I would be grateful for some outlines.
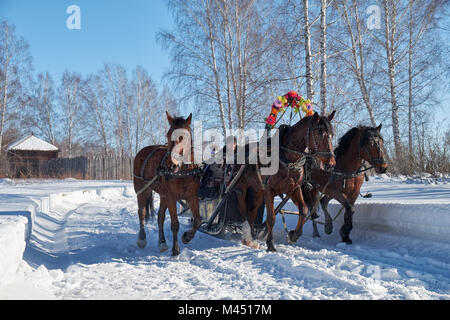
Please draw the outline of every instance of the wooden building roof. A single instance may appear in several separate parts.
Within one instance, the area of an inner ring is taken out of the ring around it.
[[[59,149],[55,146],[41,139],[36,137],[32,134],[19,140],[11,144],[7,149],[7,151],[19,151],[17,150],[26,151],[59,151]]]

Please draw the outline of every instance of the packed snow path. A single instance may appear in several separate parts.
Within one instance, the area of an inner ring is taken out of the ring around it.
[[[156,221],[147,224],[147,248],[139,249],[136,245],[138,227],[137,206],[134,195],[123,195],[97,196],[82,204],[76,196],[58,204],[47,214],[40,213],[36,216],[32,234],[25,251],[16,279],[0,289],[0,298],[110,299],[450,299],[450,243],[406,234],[393,233],[357,228],[352,231],[353,246],[341,243],[338,233],[342,221],[337,221],[332,235],[326,235],[320,227],[321,238],[313,239],[310,221],[305,227],[303,235],[295,245],[289,245],[279,217],[275,229],[275,243],[278,253],[265,252],[265,243],[261,241],[261,250],[244,247],[237,236],[229,234],[223,240],[198,232],[190,244],[185,245],[180,242],[181,254],[175,258],[170,256],[171,249],[161,254],[156,246],[158,235]],[[166,237],[171,247],[170,217],[167,213],[165,228]],[[189,219],[182,216],[179,235],[189,228]],[[287,223],[292,228],[296,222],[297,217],[287,216]]]

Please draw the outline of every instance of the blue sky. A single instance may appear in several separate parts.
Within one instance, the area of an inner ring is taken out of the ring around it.
[[[126,1],[100,0],[0,0],[0,18],[5,18],[16,26],[17,35],[22,36],[30,45],[30,52],[33,57],[33,62],[35,73],[49,71],[57,84],[64,70],[77,71],[84,75],[101,69],[105,62],[117,63],[123,65],[130,73],[136,65],[141,65],[148,70],[154,80],[160,82],[162,74],[169,66],[169,56],[156,41],[156,33],[161,29],[170,28],[172,20],[164,0],[132,0]],[[81,15],[81,30],[69,30],[66,26],[66,21],[70,15],[65,10],[71,5],[76,5],[80,7]]]
[[[107,62],[120,64],[124,66],[129,73],[138,65],[142,65],[150,74],[155,81],[160,82],[163,74],[169,67],[170,63],[168,53],[162,50],[161,45],[156,42],[156,35],[159,30],[171,28],[173,22],[164,0],[35,0],[0,0],[0,18],[5,18],[15,25],[19,36],[23,37],[30,45],[30,52],[33,58],[35,73],[49,71],[57,85],[64,70],[75,71],[84,75],[98,71]],[[66,21],[70,15],[65,10],[71,5],[76,5],[80,7],[81,13],[81,30],[69,30],[66,26]],[[436,109],[435,118],[439,121],[448,120],[450,93],[438,93],[443,95],[442,104]]]

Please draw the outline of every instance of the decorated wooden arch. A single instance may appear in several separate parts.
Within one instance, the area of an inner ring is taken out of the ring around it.
[[[275,125],[277,121],[277,117],[279,110],[284,112],[286,107],[292,107],[294,112],[296,113],[300,112],[300,110],[304,112],[306,117],[314,114],[313,108],[311,102],[300,95],[294,91],[290,91],[284,95],[278,97],[273,103],[271,107],[271,111],[269,115],[266,119],[266,129],[272,129]]]

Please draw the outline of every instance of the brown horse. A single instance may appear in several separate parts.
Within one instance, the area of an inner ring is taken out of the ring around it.
[[[160,194],[160,206],[158,214],[159,240],[158,244],[161,251],[167,250],[163,227],[165,216],[165,209],[169,209],[171,220],[171,228],[173,235],[173,242],[172,255],[176,256],[180,253],[178,237],[179,224],[176,205],[177,201],[183,199],[187,201],[193,214],[194,221],[191,229],[183,234],[182,240],[185,244],[191,241],[200,225],[199,206],[197,195],[200,184],[200,169],[193,164],[187,164],[180,161],[180,155],[188,153],[193,160],[191,144],[191,131],[190,127],[192,115],[185,119],[181,117],[173,117],[166,113],[170,128],[167,133],[168,146],[159,145],[146,147],[139,151],[134,160],[134,188],[137,194],[140,228],[137,245],[143,249],[146,245],[145,221],[148,216],[148,204],[152,199],[152,190]],[[183,135],[177,135],[174,141],[173,136],[175,129],[177,134],[182,131]]]
[[[333,221],[327,209],[329,201],[334,198],[345,208],[344,223],[340,230],[340,234],[344,243],[352,244],[352,241],[349,236],[353,226],[352,219],[354,212],[354,204],[360,193],[360,189],[364,181],[364,173],[367,169],[364,166],[364,161],[368,162],[374,168],[377,173],[385,173],[387,169],[387,165],[384,157],[383,146],[383,139],[380,133],[381,127],[381,123],[377,128],[361,126],[352,128],[343,136],[339,140],[337,148],[335,149],[336,165],[333,172],[326,172],[319,169],[313,169],[311,175],[312,181],[315,186],[313,190],[308,190],[303,187],[303,194],[310,210],[314,210],[319,191],[323,191],[324,197],[320,200],[321,206],[325,214],[325,234],[331,234]],[[316,223],[313,219],[314,232],[314,236],[319,236]]]
[[[316,159],[321,167],[325,165],[331,167],[335,165],[331,142],[333,131],[330,121],[334,118],[335,110],[327,117],[316,114],[302,119],[291,127],[286,126],[282,128],[279,138],[280,154],[280,167],[276,174],[269,176],[262,176],[258,174],[258,169],[252,165],[237,187],[237,196],[239,204],[239,208],[244,224],[244,230],[242,241],[245,245],[255,246],[253,242],[254,234],[254,223],[259,207],[265,202],[267,213],[266,225],[267,229],[267,251],[276,251],[273,241],[273,227],[275,222],[274,205],[275,196],[285,194],[290,197],[299,210],[299,219],[295,230],[289,231],[289,242],[294,243],[301,235],[303,226],[308,209],[304,201],[300,186],[304,179],[304,165],[307,158]]]

